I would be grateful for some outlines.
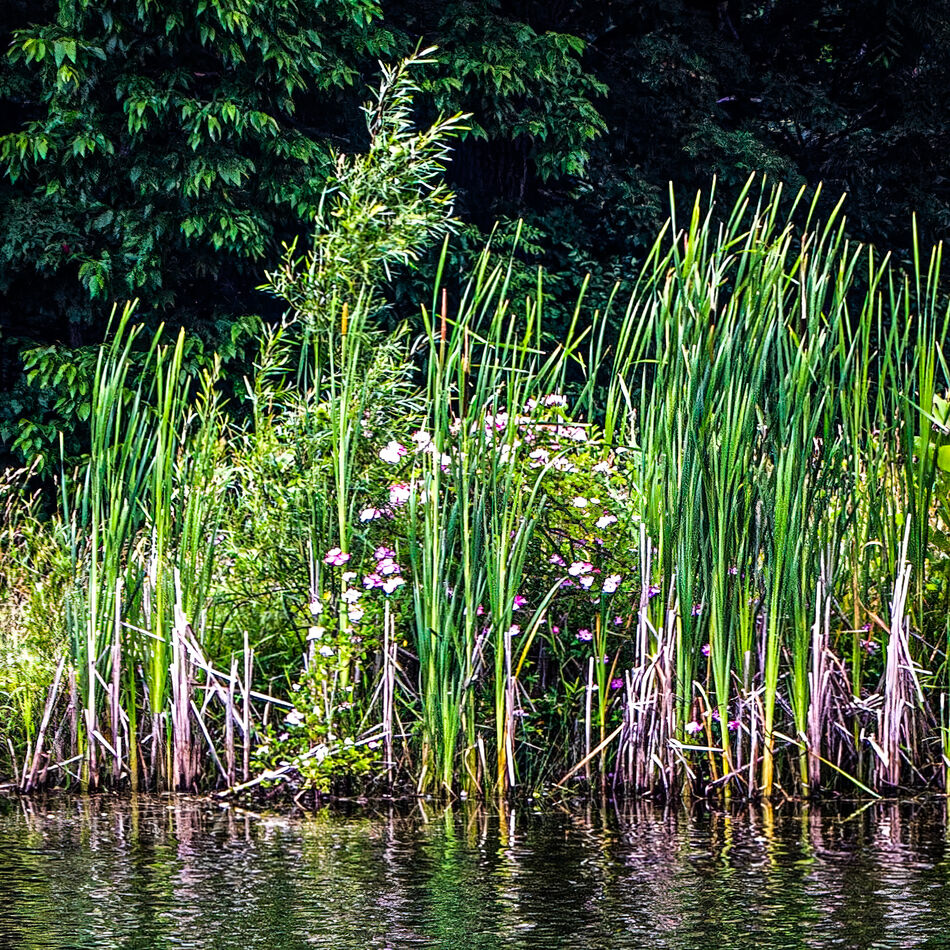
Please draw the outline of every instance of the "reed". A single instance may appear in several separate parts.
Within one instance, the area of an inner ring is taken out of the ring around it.
[[[282,326],[263,329],[245,416],[222,402],[219,367],[186,373],[183,339],[143,333],[130,307],[118,315],[94,370],[88,459],[60,477],[60,513],[44,522],[29,495],[6,490],[0,568],[9,580],[0,644],[6,656],[24,657],[50,590],[30,580],[42,563],[68,588],[34,684],[0,703],[13,737],[2,751],[25,789],[53,779],[182,788],[293,783],[295,790],[405,789],[435,795],[504,796],[547,786],[660,797],[879,794],[937,782],[950,788],[946,605],[950,596],[947,308],[940,248],[900,266],[848,240],[840,205],[822,221],[815,202],[750,180],[731,209],[699,196],[684,219],[676,207],[638,270],[622,312],[618,292],[593,311],[582,294],[555,344],[547,332],[543,273],[526,299],[513,299],[517,251],[487,248],[453,295],[444,247],[416,338],[406,327],[385,335],[377,325],[386,273],[452,231],[451,196],[440,180],[459,115],[419,132],[411,126],[412,72],[426,51],[385,75],[367,115],[373,144],[365,156],[341,158],[308,251],[291,246],[265,286],[290,307]]]

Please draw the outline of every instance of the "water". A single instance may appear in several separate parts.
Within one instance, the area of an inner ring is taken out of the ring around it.
[[[0,802],[0,948],[81,948],[241,950],[432,948],[475,950],[514,948],[590,950],[742,948],[950,948],[950,865],[944,812],[936,807],[880,806],[849,814],[709,813],[515,811],[505,814],[474,809],[352,817],[324,815],[302,820],[253,817],[199,802],[92,798],[40,803]]]

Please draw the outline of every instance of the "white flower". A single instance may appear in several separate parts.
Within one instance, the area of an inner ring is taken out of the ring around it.
[[[587,575],[579,578],[579,582],[581,586],[585,589],[590,589],[594,581],[594,575]]]
[[[583,508],[587,507],[589,503],[587,498],[580,496],[576,496],[572,501],[572,506],[579,508]]]
[[[620,574],[610,574],[604,581],[602,589],[604,593],[614,593],[618,588],[622,579]]]
[[[430,434],[424,431],[420,430],[413,433],[411,437],[418,453],[428,448],[432,440]]]
[[[398,587],[404,585],[405,581],[402,577],[396,576],[387,576],[382,583],[382,588],[387,595],[395,591]]]
[[[318,626],[310,626],[308,630],[307,640],[311,641],[319,639],[322,635],[325,628]]]
[[[598,463],[593,466],[592,471],[596,473],[601,473],[608,474],[611,470],[611,466],[609,462],[605,460]]]
[[[342,599],[346,602],[352,604],[357,602],[361,596],[361,592],[355,588],[349,588],[342,594]]]
[[[385,510],[374,507],[368,507],[361,510],[359,517],[360,522],[365,522],[375,520],[381,517],[385,514]]]
[[[607,527],[612,524],[617,522],[617,516],[606,514],[597,520],[596,525],[597,528],[602,529]]]
[[[323,645],[318,651],[321,656],[326,658],[334,655],[334,649],[328,645]]]
[[[357,573],[353,571],[344,571],[341,576],[344,583],[345,584],[357,577]]]
[[[357,605],[352,605],[348,611],[348,619],[354,623],[358,623],[363,618],[365,611]]]
[[[302,713],[295,709],[292,709],[285,717],[284,721],[287,726],[298,726],[302,725],[304,721],[304,717]]]
[[[390,486],[389,493],[390,503],[397,506],[405,504],[409,499],[411,494],[411,490],[409,485],[405,483],[399,483]]]
[[[378,454],[380,459],[391,464],[395,464],[399,462],[401,458],[407,454],[407,450],[405,446],[395,441],[390,441]]]
[[[592,570],[593,566],[591,562],[581,561],[574,561],[568,569],[568,574],[571,576],[576,577],[586,573]]]

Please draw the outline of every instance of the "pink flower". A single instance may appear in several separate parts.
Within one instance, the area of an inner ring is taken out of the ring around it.
[[[374,507],[367,507],[360,511],[359,519],[361,522],[365,522],[377,519],[384,516],[387,512],[383,509]]]
[[[563,558],[559,555],[555,553],[551,555],[549,559],[549,563],[559,566],[565,567],[566,563]]]
[[[699,722],[691,721],[686,723],[684,727],[685,732],[690,735],[695,734],[701,731],[702,726]]]
[[[622,688],[624,684],[623,679],[619,678],[612,679],[610,684],[610,688],[614,690]]]
[[[376,573],[372,573],[363,577],[363,587],[367,589],[372,589],[381,587],[383,583],[382,577]]]
[[[324,563],[333,566],[341,566],[350,560],[351,554],[342,551],[339,547],[334,547],[327,552],[324,558]]]
[[[708,657],[711,651],[711,647],[709,643],[707,643],[702,646],[701,651],[704,656]]]
[[[593,568],[592,562],[580,561],[574,561],[568,569],[568,574],[573,577],[577,577],[583,574],[589,573]]]
[[[576,635],[576,639],[581,642],[589,642],[594,638],[590,630],[586,628],[584,628],[577,631]]]
[[[520,595],[516,595],[514,599],[513,606],[513,610],[518,610],[522,608],[527,602],[527,598]]]
[[[738,729],[740,724],[739,720],[733,719],[728,721],[727,726],[730,731],[734,731]]]
[[[604,579],[602,589],[604,593],[614,593],[618,588],[621,582],[621,575],[617,574],[612,574]]]
[[[395,464],[399,462],[401,458],[407,454],[407,450],[405,446],[395,441],[390,441],[378,454],[379,459],[391,464]]]
[[[374,558],[378,560],[385,558],[394,558],[396,552],[392,549],[380,545],[374,552]]]
[[[484,613],[484,609],[483,605],[479,604],[476,608],[476,616],[482,616]]]
[[[401,567],[390,557],[386,557],[378,562],[376,572],[383,577],[387,577],[401,573]]]

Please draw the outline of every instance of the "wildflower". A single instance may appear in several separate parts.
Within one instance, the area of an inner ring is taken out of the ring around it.
[[[701,723],[695,721],[691,721],[686,723],[684,727],[684,731],[688,734],[695,734],[701,731],[702,727]]]
[[[739,572],[737,566],[730,566],[728,569],[728,574],[732,576],[737,576]]]
[[[401,573],[401,567],[390,557],[385,557],[377,563],[376,573],[384,577],[388,577],[392,575]]]
[[[368,507],[361,510],[359,517],[360,522],[365,522],[379,519],[387,513],[384,509],[373,507]]]
[[[703,656],[708,657],[711,651],[711,647],[709,643],[707,643],[702,646],[701,651]]]
[[[559,634],[560,630],[559,626],[554,625],[556,626],[552,626],[552,633],[555,635]]]
[[[538,448],[531,452],[528,456],[534,466],[545,464],[550,460],[550,453],[545,448]]]
[[[350,560],[351,554],[342,551],[339,547],[333,547],[325,554],[324,563],[333,566],[341,566]]]
[[[568,574],[573,577],[577,577],[583,574],[586,574],[592,571],[593,567],[592,562],[582,561],[574,561],[568,569]]]
[[[390,503],[396,506],[404,505],[409,499],[411,492],[409,485],[406,483],[398,483],[390,486],[389,493]]]
[[[579,582],[582,587],[586,590],[590,589],[595,579],[593,575],[586,575],[579,578]]]
[[[430,445],[432,441],[431,436],[425,431],[420,430],[413,433],[411,438],[416,448],[416,452],[420,452],[426,450]]]
[[[342,599],[349,604],[354,604],[361,598],[361,592],[355,588],[349,588],[342,594]]]
[[[616,592],[621,582],[621,575],[617,574],[610,574],[604,581],[602,587],[602,591],[607,594]]]
[[[588,499],[582,496],[576,496],[572,501],[572,506],[579,508],[585,508],[589,505]]]
[[[342,573],[341,577],[344,584],[348,583],[357,577],[357,573],[353,571],[346,571]]]
[[[391,464],[397,464],[403,456],[407,455],[407,450],[405,446],[396,441],[390,441],[378,454],[379,459]]]
[[[691,612],[692,616],[698,616],[701,614],[703,607],[703,603],[697,603],[693,605]]]
[[[614,625],[619,626],[623,624],[623,619],[622,617],[618,615],[619,616],[615,616],[613,621]]]
[[[476,616],[482,616],[484,613],[484,609],[483,605],[479,604],[476,608]]]
[[[309,610],[313,616],[317,616],[323,612],[324,607],[321,601],[316,596],[312,596],[309,601]]]
[[[386,594],[390,594],[398,588],[406,583],[404,578],[397,576],[392,576],[387,578],[383,581],[382,588]]]
[[[569,578],[565,578],[560,585],[562,588],[566,588],[574,586],[574,581]]]
[[[324,632],[325,628],[318,626],[310,626],[308,629],[307,641],[313,641],[319,639]]]
[[[585,427],[577,425],[571,425],[569,426],[557,426],[555,432],[556,437],[563,437],[578,442],[583,442],[587,441],[587,432]]]
[[[603,529],[618,521],[616,516],[609,514],[605,514],[597,520],[596,525],[597,529]]]
[[[293,709],[285,716],[284,721],[287,726],[298,726],[302,725],[304,721],[304,717],[302,713],[295,709]]]
[[[566,563],[563,558],[559,555],[555,553],[551,555],[548,560],[550,564],[554,564],[558,566],[566,566]]]
[[[362,619],[365,614],[365,612],[363,608],[357,605],[352,605],[348,611],[348,618],[350,622],[357,623]]]
[[[325,645],[320,648],[318,652],[322,657],[327,658],[333,656],[334,652],[333,648],[328,645]]]
[[[576,639],[581,642],[589,642],[594,638],[590,630],[586,628],[582,628],[576,632]]]
[[[384,546],[378,546],[374,552],[374,559],[379,560],[386,558],[391,558],[395,557],[396,552],[393,550]]]
[[[565,396],[555,393],[546,395],[541,401],[543,406],[566,408],[567,404],[567,400]]]
[[[383,580],[381,576],[376,573],[365,575],[362,582],[365,589],[374,589],[382,586]]]
[[[520,595],[516,595],[514,599],[513,606],[513,610],[518,610],[522,608],[527,602],[527,598]]]
[[[611,680],[610,687],[613,691],[614,690],[622,688],[624,684],[622,678],[615,678]]]
[[[512,624],[509,628],[508,632],[508,636],[515,636],[520,634],[520,626],[517,624]]]
[[[734,731],[738,729],[740,724],[739,720],[736,719],[728,720],[727,727],[729,731]]]
[[[654,584],[649,587],[647,592],[650,599],[660,594],[661,589],[659,585]]]
[[[611,472],[611,466],[609,462],[605,460],[598,463],[593,466],[592,471],[596,473],[603,473],[605,474]]]

